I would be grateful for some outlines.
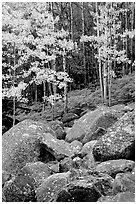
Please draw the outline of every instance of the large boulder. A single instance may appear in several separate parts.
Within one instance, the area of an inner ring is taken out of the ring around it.
[[[54,160],[57,158],[63,158],[66,156],[70,156],[74,153],[73,152],[68,144],[63,141],[59,140],[55,138],[55,134],[54,132],[49,126],[39,122],[36,122],[32,120],[25,120],[16,125],[3,135],[2,140],[2,164],[3,170],[5,170],[8,172],[16,175],[16,174],[26,163],[39,161],[46,162]]]
[[[123,192],[121,193],[116,194],[118,195],[110,196],[103,196],[100,198],[99,198],[97,202],[135,202],[135,193],[129,192]]]
[[[70,145],[70,144],[66,142],[63,140],[59,140],[53,137],[50,133],[45,133],[47,134],[43,134],[42,143],[43,144],[45,149],[49,152],[58,160],[60,160],[64,158],[65,157],[72,157],[74,154],[73,150]]]
[[[36,190],[36,194],[37,202],[53,202],[56,198],[57,195],[65,185],[66,185],[70,175],[70,172],[66,172],[68,173],[59,173],[52,175],[45,180]]]
[[[69,182],[68,182],[67,186],[63,186],[65,187],[59,192],[57,197],[56,202],[96,202],[98,199],[102,194],[105,195],[112,191],[113,184],[113,180],[110,176],[106,175],[99,176],[95,176],[89,175],[91,176],[80,177],[79,179]]]
[[[3,192],[7,202],[29,202],[36,201],[35,194],[35,190],[50,176],[52,172],[48,165],[41,162],[37,162],[33,163],[27,163],[20,171],[17,176],[13,177],[10,181],[6,182],[3,189]]]
[[[45,163],[38,161],[40,162],[31,163],[27,163],[21,170],[21,171],[24,176],[28,176],[30,178],[34,180],[34,188],[36,188],[47,178],[52,174],[52,170],[50,168],[47,164],[43,164]]]
[[[25,175],[21,173],[18,176],[14,177],[9,181],[6,182],[3,188],[3,194],[5,198],[6,202],[32,202],[36,201],[35,196],[34,180],[26,175]]]
[[[116,122],[117,118],[117,116],[116,111],[112,111],[112,110],[106,107],[101,107],[97,109],[88,113],[83,116],[77,121],[75,123],[72,128],[68,133],[66,136],[66,140],[67,142],[71,142],[75,140],[78,140],[82,142],[82,143],[86,143],[92,140],[95,140],[99,138],[104,133],[106,129]]]
[[[127,173],[118,173],[115,178],[114,185],[114,189],[113,189],[115,194],[120,192],[124,192],[129,191],[135,193],[135,175],[129,172],[125,172]]]
[[[134,116],[134,112],[128,112],[123,115],[112,127],[108,129],[107,133],[101,137],[95,145],[93,149],[93,153],[96,161],[105,161],[113,159],[127,159],[134,160],[135,158],[135,133]]]
[[[123,159],[118,159],[120,160],[111,160],[103,162],[102,162],[96,166],[95,171],[95,172],[102,173],[106,173],[113,177],[117,176],[115,175],[121,172],[125,172],[130,171],[128,172],[132,171],[133,167],[134,169],[135,163],[136,162],[132,161]]]
[[[128,105],[130,106],[126,106],[123,104],[118,104],[111,107],[112,110],[116,110],[118,112],[122,114],[129,111],[133,111],[134,110],[132,106]]]

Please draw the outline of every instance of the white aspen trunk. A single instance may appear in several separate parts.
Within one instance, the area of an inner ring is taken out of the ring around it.
[[[14,51],[14,64],[13,77],[13,88],[15,88],[15,68],[16,62],[15,49],[15,42],[14,44],[14,49],[13,47]],[[16,104],[16,98],[14,95],[13,100],[13,127],[15,124],[15,118]]]
[[[125,45],[126,43],[125,47],[126,45],[126,55],[128,59],[128,39],[126,35],[126,40]],[[127,10],[125,15],[127,16],[125,16],[126,24],[126,30],[128,30],[128,22],[127,21],[128,15],[127,11],[128,12]],[[128,62],[126,62],[126,71],[128,71]],[[128,8],[128,3],[127,2],[125,3]]]
[[[102,73],[101,63],[100,52],[100,48],[98,44],[98,52],[99,56],[98,60],[99,64],[99,75],[100,85],[101,93],[102,103],[104,103],[104,93],[103,88]],[[98,12],[98,2],[96,2],[96,9],[97,23],[97,37],[99,37],[99,27]]]
[[[132,73],[132,69],[133,57],[133,39],[131,37],[131,64],[130,73]],[[130,12],[132,12],[131,15],[131,31],[133,31],[133,27],[134,17],[134,9]],[[134,4],[134,3],[133,2],[133,4]]]
[[[84,84],[86,85],[87,84],[87,80],[86,75],[87,74],[86,71],[87,73],[86,69],[86,65],[85,52],[85,45],[83,41],[82,45],[83,49],[83,66],[85,73]],[[84,18],[84,2],[82,2],[82,33],[83,37],[85,33],[85,29]]]
[[[106,79],[108,79],[108,75],[107,71],[108,61],[107,62],[108,57],[106,57],[106,61],[104,63],[104,77],[103,75],[104,81],[104,104],[107,105],[107,87],[108,83],[107,85],[108,80]],[[108,38],[107,25],[105,28],[106,43],[106,47],[107,49],[108,42]],[[105,14],[105,18],[107,19],[107,14]]]
[[[122,67],[122,71],[124,77],[125,74],[125,64],[126,63],[122,62],[123,66]],[[123,39],[123,43],[122,41],[123,45],[123,52],[125,50],[125,46],[124,37]],[[123,14],[123,18],[122,19],[126,16]],[[123,32],[124,34],[124,30],[123,28]]]
[[[73,10],[72,3],[71,1],[69,5],[70,7],[70,38],[74,43],[73,29]],[[71,90],[71,83],[69,83],[70,84],[69,87],[70,92]]]
[[[64,91],[64,113],[67,113],[68,103],[67,89],[67,83],[68,82],[64,81],[65,82]],[[63,69],[65,73],[66,71],[66,62],[65,53],[65,49],[63,49]]]
[[[109,98],[109,108],[111,105],[111,88],[112,78],[111,73],[112,69],[112,65],[111,54],[109,57],[108,72],[108,90],[109,94],[108,92]],[[110,48],[112,45],[112,38],[111,35],[112,37],[111,26],[112,26],[110,22],[109,28],[110,26]],[[110,4],[110,8],[112,9],[113,5],[112,6],[112,1]],[[112,19],[112,17],[113,16],[109,15],[109,18]],[[114,22],[114,28],[115,26],[115,20]],[[115,33],[114,34],[115,36]]]
[[[55,58],[53,61],[52,59],[52,68],[55,72],[56,71],[56,56],[54,52]],[[54,119],[56,107],[56,99],[54,101],[54,105],[52,107],[53,117],[53,121]],[[53,93],[56,98],[57,88],[56,85],[53,81]],[[53,2],[51,2],[51,11],[54,19],[53,5]],[[53,25],[53,30],[55,30],[54,23]]]
[[[107,62],[108,61],[104,62],[104,72],[103,77],[104,81],[103,85],[104,83],[104,104],[107,105]]]

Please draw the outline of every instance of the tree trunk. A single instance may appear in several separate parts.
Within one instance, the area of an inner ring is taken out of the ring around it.
[[[109,55],[108,60],[108,89],[109,103],[109,108],[111,105],[111,83],[112,75],[111,77],[112,68],[112,64],[111,55]],[[109,42],[111,48],[112,45],[112,31],[111,33],[112,26],[110,21],[109,27],[110,31],[110,44]],[[112,1],[110,4],[110,8],[112,9],[113,5],[112,6]],[[109,13],[109,18],[112,19],[112,17]],[[114,22],[114,28],[115,26],[115,20]],[[115,33],[114,34],[115,36]]]
[[[56,106],[56,98],[57,88],[55,83],[53,81],[53,93],[55,97],[54,103],[53,107],[54,105],[53,110],[53,118],[54,120]],[[53,60],[52,61],[52,68],[55,72],[56,71],[56,54],[53,52],[55,56],[55,59]],[[51,11],[54,19],[53,5],[53,2],[51,2]],[[54,23],[53,25],[53,30],[55,30]]]
[[[72,41],[74,40],[73,37],[73,11],[72,2],[70,2],[70,37]]]
[[[38,94],[37,85],[35,83],[34,87],[35,91],[35,102],[39,101],[38,100]]]
[[[15,50],[15,42],[14,45],[14,49],[13,47],[14,51],[14,64],[13,77],[13,88],[15,88],[15,68],[16,62],[16,58],[15,53],[16,55]],[[13,127],[15,124],[15,118],[16,104],[16,96],[14,96],[13,99]]]
[[[104,71],[103,76],[104,84],[103,82],[104,86],[104,104],[107,105],[107,62],[108,61],[104,62]]]
[[[132,73],[132,69],[133,57],[133,39],[131,37],[131,64],[130,73]],[[131,31],[133,31],[134,17],[134,9],[130,11],[132,12],[131,15]],[[134,3],[133,2],[133,4],[134,4]]]
[[[70,38],[74,43],[73,29],[73,10],[72,3],[71,1],[69,5],[70,7]],[[71,83],[69,83],[69,91],[71,91]],[[71,69],[71,65],[69,65],[69,70]],[[71,71],[69,71],[69,72],[70,72]]]
[[[126,46],[126,56],[128,59],[128,39],[126,35],[125,48]],[[128,16],[128,12],[127,10],[125,16],[126,14],[125,19],[126,23],[125,21],[126,30],[128,30],[128,24],[127,20]],[[126,62],[126,73],[128,70],[128,62]],[[127,8],[128,8],[128,3],[127,2],[125,3]]]
[[[67,83],[64,79],[65,86],[64,87],[64,113],[67,113],[68,106],[68,102],[67,89]],[[65,54],[65,50],[63,50],[63,69],[65,73],[66,71],[66,61]]]
[[[122,64],[122,71],[124,77],[125,74],[125,64],[126,63],[122,62],[123,66]],[[125,46],[124,37],[123,39],[123,43],[122,41],[123,45],[123,52],[125,50]],[[124,14],[122,14],[122,20],[124,20]],[[124,29],[123,27],[123,34],[125,30]]]
[[[98,52],[99,56],[98,60],[99,64],[99,75],[100,85],[101,93],[102,103],[104,103],[104,92],[103,87],[102,72],[101,64],[100,53],[100,48],[98,44]],[[99,39],[99,27],[98,12],[98,2],[96,2],[96,7],[97,21],[97,36]]]
[[[103,75],[104,81],[104,104],[107,105],[107,100],[108,86],[109,80],[108,82],[109,77],[109,73],[106,71],[108,71],[107,67],[109,67],[108,64],[108,57],[107,55],[104,63],[104,71]],[[108,34],[107,27],[105,27],[105,31],[106,45],[105,44],[107,50],[108,46]],[[105,20],[107,20],[107,15],[109,14],[105,13]]]
[[[46,91],[46,85],[44,81],[43,83],[43,90],[44,94],[43,105],[43,113],[45,110],[45,103]]]
[[[85,74],[84,81],[85,87],[87,83],[87,82],[86,73],[87,75],[86,71],[87,72],[86,68],[86,64],[85,53],[85,45],[83,41],[82,45],[83,51],[83,66]],[[85,33],[85,29],[84,18],[84,2],[82,2],[82,35],[83,37]]]

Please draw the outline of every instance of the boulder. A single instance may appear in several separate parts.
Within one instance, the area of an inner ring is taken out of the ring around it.
[[[67,183],[67,181],[70,175],[70,172],[66,172],[68,173],[59,173],[52,175],[45,180],[36,190],[36,194],[37,202],[53,202],[56,198],[56,196]]]
[[[70,112],[71,113],[65,113],[62,118],[62,122],[65,123],[67,123],[71,121],[75,121],[74,120],[79,118],[79,116],[74,113]]]
[[[52,172],[48,165],[43,163],[44,162],[39,162],[41,161],[33,163],[28,163],[21,169],[22,173],[24,176],[28,176],[30,178],[34,180],[34,188],[37,188],[44,180],[50,176]]]
[[[91,176],[81,177],[77,180],[72,181],[67,184],[58,194],[57,197],[56,202],[96,202],[101,195],[104,194],[104,195],[107,194],[112,191],[112,186],[113,180],[110,176],[106,175],[101,177],[95,176]]]
[[[128,112],[123,115],[112,127],[108,129],[106,134],[101,137],[95,145],[93,149],[93,153],[96,161],[104,161],[116,159],[126,159],[135,160],[135,126],[133,122],[134,114],[134,112]]]
[[[124,192],[129,191],[135,193],[135,175],[129,172],[125,173],[118,173],[115,178],[114,185],[114,189],[113,189],[115,194],[119,193],[120,192]]]
[[[134,110],[133,107],[129,106],[125,106],[124,104],[118,104],[111,107],[112,110],[116,110],[117,112],[122,113],[123,112],[124,113],[129,111],[133,111]]]
[[[71,148],[72,148],[75,155],[79,154],[79,153],[81,150],[83,145],[80,141],[74,140],[74,141],[70,143]]]
[[[35,190],[50,176],[52,172],[48,165],[41,162],[37,162],[33,163],[27,163],[20,171],[17,176],[16,176],[12,179],[4,184],[3,192],[7,202],[29,202],[36,201],[35,194]]]
[[[43,136],[42,141],[41,141],[44,146],[45,149],[49,152],[59,161],[65,157],[72,157],[74,154],[72,149],[69,143],[68,143],[63,140],[59,140],[53,137],[50,133],[45,133],[47,134],[43,134]]]
[[[81,164],[83,168],[90,169],[90,170],[94,168],[96,165],[96,163],[94,159],[93,154],[92,152],[89,152],[82,160]]]
[[[92,140],[95,140],[103,134],[104,134],[104,130],[105,130],[117,121],[117,116],[116,111],[113,111],[108,108],[104,107],[101,107],[93,111],[89,112],[83,116],[77,121],[76,122],[66,136],[66,140],[67,142],[71,142],[75,140],[81,141],[82,143],[86,143]]]
[[[73,152],[68,144],[64,141],[59,140],[55,138],[55,134],[54,132],[49,126],[39,122],[37,122],[30,120],[24,120],[16,125],[3,135],[2,140],[2,164],[3,170],[5,170],[10,173],[12,173],[16,175],[21,168],[27,163],[40,161],[45,162],[52,161],[56,159],[57,158],[63,158],[66,156],[70,156],[74,153]]]
[[[133,167],[134,169],[135,163],[135,162],[130,160],[120,159],[118,160],[111,160],[103,162],[102,162],[96,166],[95,171],[95,172],[102,173],[106,173],[113,177],[117,176],[115,175],[121,172],[123,172],[123,173],[128,171],[132,171]]]
[[[21,173],[18,176],[14,177],[9,181],[6,182],[3,188],[3,194],[6,200],[6,202],[34,202],[36,201],[35,197],[34,180],[28,176]]]
[[[63,125],[60,121],[56,120],[57,121],[52,121],[48,123],[48,124],[55,133],[56,134],[56,138],[62,140],[60,139],[65,139],[66,134],[64,130]]]
[[[83,157],[87,155],[87,154],[92,152],[93,150],[94,145],[96,144],[97,140],[93,140],[89,142],[88,142],[85,144],[84,145],[82,148],[82,149],[79,154],[80,154],[81,157]]]
[[[45,164],[48,166],[52,173],[59,173],[60,171],[60,163],[57,161],[51,161]]]
[[[116,194],[118,195],[110,196],[103,196],[99,198],[97,202],[135,202],[135,193],[129,192],[124,192],[120,193]]]
[[[64,158],[64,159],[60,161],[60,172],[68,172],[73,166],[73,162],[72,158],[68,157]]]

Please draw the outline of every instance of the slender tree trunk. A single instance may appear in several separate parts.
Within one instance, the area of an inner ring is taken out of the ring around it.
[[[130,73],[132,73],[132,69],[133,57],[133,39],[131,37],[131,64]],[[134,10],[135,9],[131,10],[131,31],[133,31],[133,26],[134,22],[133,24],[134,20]],[[134,4],[134,3],[133,2],[133,4]]]
[[[52,107],[53,116],[53,120],[54,119],[56,107],[56,100],[57,88],[55,83],[53,81],[53,92],[55,97],[54,104]],[[52,69],[56,72],[56,56],[54,52],[55,58],[53,61],[52,59]],[[53,2],[51,2],[51,11],[54,19],[53,5]],[[54,23],[53,25],[53,30],[55,30]]]
[[[110,54],[108,61],[108,90],[109,94],[108,92],[109,100],[109,108],[111,105],[111,86],[112,80],[111,82],[112,78],[111,74],[112,68],[112,63],[111,56]],[[112,29],[111,21],[109,25],[110,31],[110,48],[112,45],[112,36],[111,27]],[[111,1],[110,6],[111,10],[113,6]],[[109,13],[109,18],[112,19],[111,13],[110,15]],[[114,23],[115,24],[115,20]],[[115,27],[115,25],[113,26]],[[115,33],[114,34],[115,36]]]
[[[116,50],[116,20],[114,20],[114,50]],[[114,68],[113,69],[115,73],[116,67],[116,55],[114,55]],[[112,2],[112,6],[113,8],[113,4]]]
[[[122,67],[122,71],[124,77],[125,74],[125,64],[126,63],[122,62],[123,66]],[[123,45],[123,52],[125,50],[125,46],[124,37],[123,39],[123,43],[122,41]],[[125,17],[123,13],[122,16],[122,20],[126,20],[125,19],[124,17]],[[123,27],[123,34],[125,30],[124,29]]]
[[[83,41],[82,45],[83,49],[83,66],[85,74],[84,83],[86,87],[87,81],[87,76],[86,78],[87,73],[85,72],[87,72],[86,68],[86,64],[85,53],[85,45]],[[85,29],[84,16],[84,2],[82,2],[82,33],[83,37],[85,33]]]
[[[103,87],[102,72],[101,63],[100,52],[100,48],[98,44],[98,52],[99,56],[98,60],[99,64],[99,74],[100,86],[101,92],[102,104],[104,101],[104,92]],[[96,2],[96,8],[97,22],[97,36],[99,39],[99,27],[98,12],[98,2]]]
[[[112,66],[112,62],[109,62],[109,75],[108,73],[109,77],[109,88],[108,86],[109,90],[109,108],[111,105],[111,90],[112,78],[111,74]]]
[[[13,88],[15,88],[15,71],[16,59],[15,46],[15,42],[14,45],[14,64],[13,77]],[[13,99],[13,127],[15,124],[15,118],[16,104],[16,96],[14,96]]]
[[[38,94],[37,85],[35,83],[34,87],[35,91],[35,102],[39,101],[38,100]]]
[[[67,113],[68,106],[68,102],[67,89],[67,83],[68,82],[64,81],[65,82],[64,91],[64,113]],[[66,71],[66,63],[65,50],[63,50],[63,69],[65,73]]]
[[[43,90],[44,94],[43,107],[43,113],[45,110],[45,103],[46,91],[46,84],[47,83],[43,82]]]
[[[126,35],[125,48],[126,46],[126,56],[128,59],[128,39]],[[126,30],[128,30],[128,20],[127,22],[128,18],[128,12],[127,10],[125,16],[126,14],[125,19],[126,23],[125,21]],[[128,70],[128,62],[126,62],[126,73]],[[126,5],[128,9],[128,4],[126,1],[125,5],[126,3]]]
[[[104,68],[103,79],[104,81],[103,80],[104,84],[103,82],[104,86],[104,104],[107,105],[107,62],[108,61],[104,62]]]
[[[104,84],[103,82],[104,86],[104,104],[107,105],[107,100],[108,86],[108,81],[109,73],[107,72],[108,68],[107,70],[108,64],[108,60],[107,62],[108,58],[107,56],[105,63],[104,61],[104,75],[103,76],[104,80]],[[106,50],[108,46],[108,36],[107,27],[105,27],[105,31],[106,43]],[[107,20],[107,14],[105,14],[105,20]]]
[[[70,7],[70,38],[74,43],[73,29],[73,8],[72,3],[71,1],[69,5]],[[68,84],[70,84],[69,87],[69,91],[71,91],[71,83]],[[68,67],[71,68],[71,67],[72,66]]]
[[[73,11],[72,2],[70,2],[70,32],[71,40],[73,41],[74,40],[73,37]]]

